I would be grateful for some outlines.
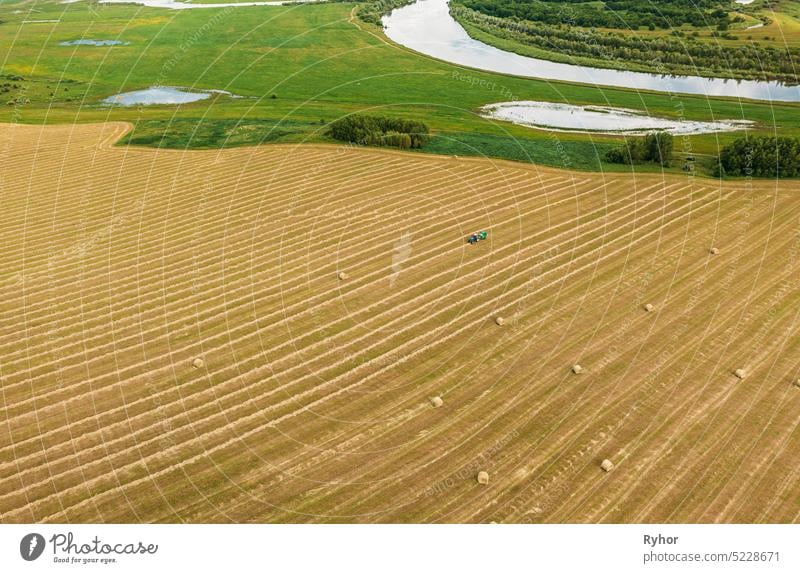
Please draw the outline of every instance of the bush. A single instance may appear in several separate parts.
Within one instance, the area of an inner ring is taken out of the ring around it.
[[[610,163],[625,164],[648,163],[656,163],[666,167],[670,165],[673,148],[673,136],[667,132],[651,132],[640,138],[625,138],[623,145],[608,151],[605,155],[605,160]]]
[[[759,136],[755,137],[743,137],[726,146],[721,150],[715,170],[715,176],[722,177],[726,175],[739,176],[780,177],[795,177],[800,176],[800,138],[792,137]]]
[[[385,116],[377,116],[354,114],[338,120],[332,123],[328,133],[332,138],[342,141],[364,145],[396,147],[402,149],[420,148],[429,138],[429,127],[423,122]]]

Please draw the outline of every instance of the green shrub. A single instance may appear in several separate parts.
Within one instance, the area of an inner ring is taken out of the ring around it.
[[[328,131],[328,135],[337,140],[364,145],[396,147],[402,149],[421,148],[429,139],[429,127],[422,122],[393,117],[353,114],[333,122]]]
[[[673,148],[673,137],[669,132],[650,132],[643,137],[633,138],[625,138],[623,145],[608,151],[605,155],[605,160],[610,163],[621,164],[656,163],[668,167],[671,161]]]
[[[721,150],[715,170],[715,176],[721,177],[726,175],[739,176],[774,177],[800,177],[800,138],[792,137],[757,136],[739,138]]]

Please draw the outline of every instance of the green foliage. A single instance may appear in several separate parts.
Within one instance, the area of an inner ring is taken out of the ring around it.
[[[82,98],[85,87],[67,79],[61,80],[25,77],[15,74],[0,74],[0,103],[10,107],[28,106],[31,102],[44,101],[51,105],[55,105],[72,101],[75,98]]]
[[[623,164],[630,164],[653,163],[666,167],[670,166],[673,148],[673,136],[667,132],[653,132],[639,138],[626,138],[622,146],[609,150],[605,156],[605,160],[610,163]]]
[[[559,26],[533,21],[522,21],[512,18],[491,16],[462,6],[455,6],[450,10],[454,17],[496,37],[504,38],[542,50],[607,62],[613,62],[615,67],[625,68],[632,63],[651,68],[657,64],[659,71],[668,70],[679,73],[694,73],[705,71],[708,75],[781,80],[791,83],[797,83],[796,69],[800,59],[800,48],[777,48],[752,44],[728,46],[715,42],[687,42],[679,37],[654,37],[606,32],[572,26]],[[713,32],[716,36],[728,39],[736,39],[729,32]]]
[[[356,12],[358,16],[362,21],[380,26],[382,25],[381,18],[395,9],[414,2],[416,0],[372,0],[359,5]]]
[[[728,4],[715,0],[659,0],[659,2],[650,2],[639,0],[609,0],[603,3],[581,0],[535,0],[531,1],[509,0],[458,0],[465,6],[488,15],[552,24],[585,27],[617,28],[627,30],[643,27],[667,29],[685,24],[701,27],[728,24],[729,18],[727,11],[720,7]]]
[[[141,145],[163,148],[182,149],[192,148],[201,149],[232,147],[243,145],[255,145],[271,142],[289,141],[307,136],[313,130],[313,126],[290,121],[238,120],[192,119],[173,119],[169,120],[148,120],[136,122],[134,131],[123,139],[122,144]]]
[[[720,153],[715,175],[720,176],[728,175],[737,176],[778,177],[800,177],[800,138],[791,137],[758,136],[741,138],[724,147]]]
[[[558,168],[597,171],[603,169],[601,159],[604,153],[612,148],[612,144],[597,141],[564,139],[560,140],[549,138],[542,140],[477,133],[451,132],[438,132],[425,146],[422,151],[433,154],[487,157],[500,157],[522,162],[553,166]]]
[[[511,98],[642,109],[654,115],[671,115],[679,107],[685,119],[704,121],[722,118],[750,119],[767,135],[777,127],[784,135],[800,135],[800,105],[649,92],[504,76],[463,68],[397,48],[349,21],[354,4],[332,3],[223,10],[184,10],[174,13],[131,5],[104,4],[99,11],[68,9],[57,2],[37,2],[37,19],[63,19],[57,24],[42,26],[20,24],[22,13],[0,28],[0,42],[7,50],[1,83],[10,83],[9,92],[0,95],[0,120],[7,122],[68,124],[125,120],[135,126],[127,141],[133,144],[181,148],[224,147],[265,143],[331,142],[324,132],[331,121],[356,111],[392,104],[392,115],[424,121],[436,135],[421,148],[422,152],[452,155],[496,157],[572,169],[629,171],[632,167],[602,162],[606,150],[619,146],[620,138],[577,133],[559,134],[484,119],[474,112],[482,106]],[[228,90],[244,98],[220,96],[181,106],[110,107],[95,105],[105,97],[119,92],[145,88],[154,84]],[[738,138],[728,133],[691,136],[692,148],[699,158],[699,174],[710,174],[720,146]],[[94,38],[114,38],[130,43],[127,47],[64,47],[59,42],[82,37],[89,30]],[[634,166],[635,172],[658,171],[662,167],[649,163]],[[269,12],[269,26],[253,15]]]
[[[365,145],[396,147],[402,149],[413,149],[420,148],[429,138],[430,131],[427,125],[422,122],[391,117],[354,114],[335,121],[328,130],[328,134],[336,140]]]

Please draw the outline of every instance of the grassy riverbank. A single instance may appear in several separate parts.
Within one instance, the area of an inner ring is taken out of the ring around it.
[[[652,114],[690,119],[749,119],[757,122],[762,133],[800,134],[800,105],[772,104],[646,93],[510,77],[464,69],[422,56],[390,43],[377,27],[353,19],[354,3],[171,11],[130,5],[103,5],[80,1],[72,4],[37,2],[34,14],[24,2],[5,4],[0,9],[0,58],[3,74],[17,76],[8,92],[0,93],[0,122],[62,123],[128,120],[136,126],[128,142],[151,146],[208,148],[278,142],[327,142],[326,125],[343,115],[356,112],[378,113],[424,121],[432,128],[433,138],[423,151],[459,155],[483,155],[588,170],[630,169],[601,163],[599,157],[620,141],[617,137],[546,132],[483,119],[475,112],[484,104],[513,99],[608,105],[646,110]],[[240,98],[219,95],[190,105],[113,108],[100,105],[102,98],[121,92],[145,88],[154,84],[228,90]],[[720,146],[738,136],[728,134],[691,137],[675,147],[699,156],[715,154]],[[109,47],[61,46],[59,42],[80,39],[118,39],[129,44]],[[31,20],[54,20],[58,22],[26,23]]]

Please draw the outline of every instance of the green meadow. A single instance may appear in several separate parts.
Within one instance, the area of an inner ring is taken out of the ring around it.
[[[630,170],[600,162],[603,152],[619,143],[619,138],[581,134],[550,133],[480,118],[476,111],[484,104],[515,99],[618,106],[639,109],[663,116],[702,120],[743,119],[757,121],[759,133],[800,135],[800,105],[762,103],[632,91],[517,78],[465,69],[419,55],[389,42],[378,28],[358,21],[351,15],[356,4],[344,3],[266,7],[243,7],[178,11],[129,5],[105,5],[82,1],[70,4],[24,1],[0,5],[0,86],[0,121],[32,123],[87,122],[125,120],[135,125],[127,143],[152,146],[205,148],[266,143],[326,142],[326,124],[344,115],[362,111],[424,120],[435,134],[425,152],[465,155],[482,155],[587,170]],[[216,95],[207,100],[181,106],[110,107],[100,103],[104,97],[157,85],[226,90],[240,97]],[[678,152],[697,156],[699,165],[706,165],[721,145],[738,137],[734,134],[714,134],[675,140]],[[83,39],[124,41],[127,45],[104,47],[58,45],[64,41]]]

